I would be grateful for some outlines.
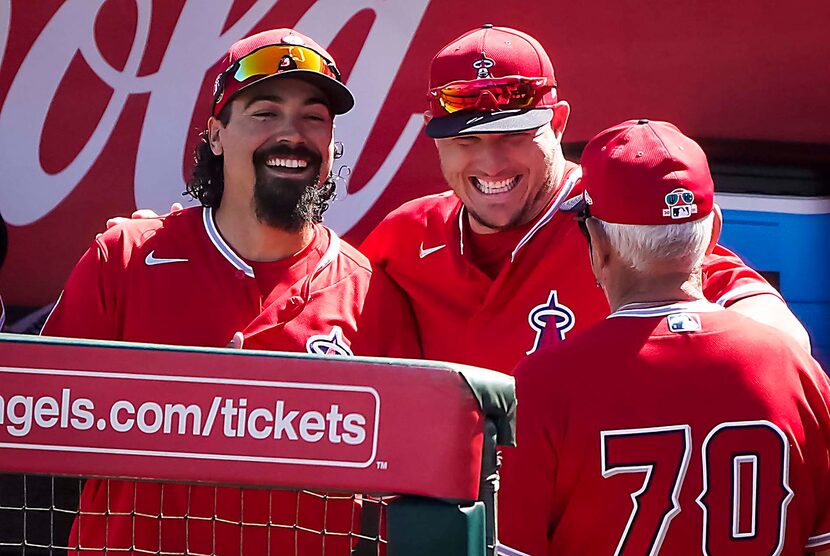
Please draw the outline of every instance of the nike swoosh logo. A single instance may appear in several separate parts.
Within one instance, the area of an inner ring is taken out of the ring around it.
[[[422,259],[431,254],[447,246],[444,244],[437,246],[425,249],[423,242],[420,244],[420,248],[419,255],[421,259]]]
[[[158,258],[154,256],[154,249],[146,256],[145,261],[146,266],[152,266],[170,263],[184,262],[188,262],[188,259],[184,258]]]

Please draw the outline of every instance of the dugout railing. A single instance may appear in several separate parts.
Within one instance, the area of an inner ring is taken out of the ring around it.
[[[496,445],[514,444],[515,397],[512,378],[491,371],[439,362],[340,357],[29,337],[0,334],[0,554],[338,554],[407,556],[417,554],[477,556],[494,553],[497,468]]]

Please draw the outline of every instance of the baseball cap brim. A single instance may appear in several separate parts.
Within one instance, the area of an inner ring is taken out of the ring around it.
[[[341,115],[347,113],[353,108],[355,101],[351,91],[342,83],[324,74],[306,69],[294,69],[267,76],[247,84],[238,90],[229,98],[228,102],[239,94],[253,85],[272,79],[290,78],[303,80],[319,88],[326,96],[332,111],[335,115]]]
[[[461,112],[451,115],[433,118],[426,124],[425,133],[432,138],[445,138],[463,135],[518,132],[536,129],[550,122],[553,116],[553,110],[549,108],[542,109],[509,110],[490,112]]]

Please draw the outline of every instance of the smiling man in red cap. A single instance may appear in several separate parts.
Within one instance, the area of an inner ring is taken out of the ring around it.
[[[514,29],[485,25],[461,36],[440,50],[431,64],[426,134],[435,140],[444,177],[451,191],[410,201],[386,217],[364,242],[360,249],[407,293],[415,310],[425,356],[510,372],[521,358],[545,345],[567,340],[608,314],[607,301],[595,285],[590,268],[582,255],[583,241],[574,221],[559,210],[579,195],[580,168],[564,158],[561,146],[571,107],[558,96],[557,81],[549,55],[535,38]],[[703,292],[709,300],[775,324],[808,346],[807,334],[771,286],[728,251],[719,246],[705,260]]]
[[[515,371],[520,409],[517,427],[518,448],[505,453],[500,499],[502,556],[558,554],[731,555],[830,553],[830,383],[820,366],[791,339],[772,328],[705,300],[701,265],[718,238],[713,211],[713,185],[705,155],[698,145],[669,123],[631,120],[601,133],[587,144],[582,159],[584,193],[579,220],[588,238],[591,267],[611,306],[611,315],[572,340],[529,356]]]
[[[527,354],[549,344],[567,340],[608,314],[607,300],[595,286],[589,265],[582,256],[582,238],[573,220],[559,210],[572,203],[581,191],[579,166],[564,157],[561,144],[570,114],[570,105],[558,96],[558,85],[551,59],[536,39],[516,29],[486,25],[463,34],[437,52],[430,69],[426,134],[435,140],[444,177],[451,191],[412,200],[386,217],[360,247],[375,266],[384,269],[412,301],[425,357],[487,367],[507,373]],[[705,258],[703,291],[708,300],[772,325],[792,335],[809,351],[809,336],[772,286],[725,248],[718,246]],[[147,211],[137,211],[133,217],[141,217]]]
[[[196,152],[196,164],[186,190],[203,205],[160,217],[122,222],[99,237],[76,266],[42,334],[85,338],[223,347],[233,338],[251,348],[324,354],[417,357],[420,353],[411,312],[405,299],[382,272],[373,272],[367,259],[320,222],[334,190],[331,169],[335,153],[333,117],[351,110],[354,101],[330,55],[311,39],[287,28],[255,34],[232,45],[215,82],[212,116]],[[269,492],[210,487],[90,480],[85,485],[70,545],[100,553],[101,549],[177,553],[228,554],[314,554],[323,550],[348,553],[352,537],[345,534],[355,525],[353,500],[281,491]],[[325,530],[343,533],[341,537],[310,532]]]

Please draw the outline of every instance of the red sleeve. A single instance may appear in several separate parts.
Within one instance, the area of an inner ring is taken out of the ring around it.
[[[366,256],[375,268],[385,268],[386,263],[385,248],[385,238],[391,236],[393,231],[388,229],[387,221],[383,220],[374,228],[359,247],[360,252]]]
[[[72,271],[66,285],[42,330],[41,335],[110,340],[116,339],[116,327],[113,322],[114,296],[110,295],[113,289],[108,286],[106,277],[107,263],[107,250],[99,237],[81,258]]]
[[[402,291],[382,270],[375,268],[372,273],[357,326],[358,334],[351,347],[355,355],[401,358],[422,358],[422,352],[414,314],[409,301]]]
[[[830,380],[818,364],[807,355],[797,352],[805,361],[802,367],[802,383],[807,403],[815,419],[806,419],[802,422],[811,426],[805,431],[806,435],[804,448],[814,482],[813,489],[816,506],[816,516],[805,547],[814,552],[830,549]]]
[[[704,259],[702,270],[704,294],[709,301],[727,307],[738,300],[762,294],[773,294],[780,298],[780,294],[759,274],[748,266],[736,254],[717,244],[714,251]]]
[[[517,366],[515,374],[517,401],[517,448],[504,449],[499,493],[498,497],[500,554],[513,556],[523,553],[534,556],[548,554],[548,533],[552,528],[554,508],[553,501],[558,457],[555,448],[558,444],[555,431],[551,424],[551,408],[557,407],[552,403],[549,387],[543,382],[544,373],[542,368],[534,368],[534,356]]]

